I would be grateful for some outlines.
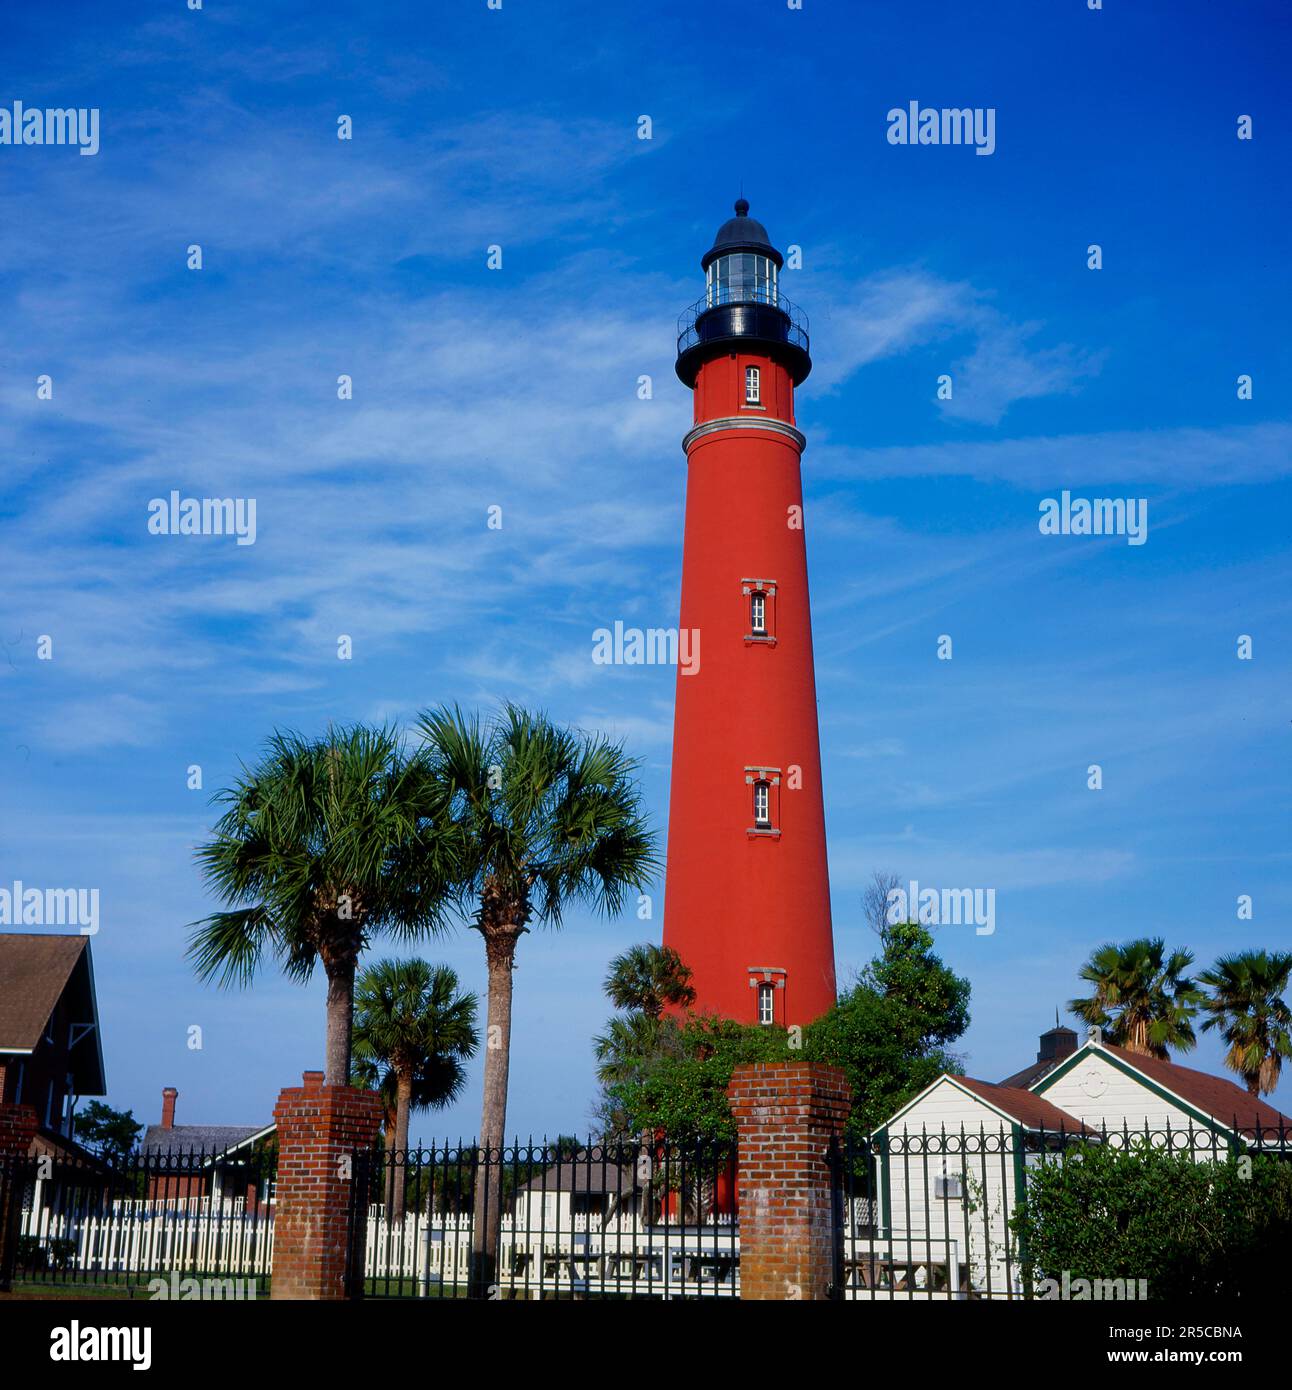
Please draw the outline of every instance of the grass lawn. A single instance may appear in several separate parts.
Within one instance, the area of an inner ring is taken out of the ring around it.
[[[96,1300],[100,1299],[149,1301],[151,1297],[149,1285],[152,1278],[165,1278],[168,1294],[171,1288],[169,1275],[136,1275],[127,1276],[109,1276],[99,1280],[80,1282],[72,1280],[44,1280],[15,1277],[9,1294],[0,1293],[0,1299],[23,1300]],[[257,1300],[268,1298],[268,1279],[263,1279],[257,1285]],[[199,1278],[203,1276],[181,1274],[180,1279],[188,1277]],[[206,1301],[248,1301],[231,1299]]]

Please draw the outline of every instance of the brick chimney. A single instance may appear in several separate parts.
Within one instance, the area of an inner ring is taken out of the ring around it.
[[[177,1089],[173,1087],[165,1087],[162,1094],[163,1098],[160,1127],[167,1130],[174,1128],[175,1110],[178,1093]]]

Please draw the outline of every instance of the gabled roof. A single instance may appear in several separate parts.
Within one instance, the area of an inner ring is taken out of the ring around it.
[[[1038,1081],[1058,1066],[1063,1059],[1049,1059],[1035,1062],[997,1083],[1000,1087],[1030,1089]]]
[[[1030,1091],[1002,1086],[968,1077],[944,1073],[893,1115],[881,1128],[886,1130],[943,1082],[947,1082],[990,1107],[1004,1121],[1020,1124],[1029,1130],[1071,1134],[1092,1133],[1081,1121]]]
[[[1292,1142],[1292,1120],[1265,1102],[1251,1096],[1241,1087],[1231,1081],[1172,1062],[1134,1053],[1114,1044],[1092,1042],[1084,1045],[1035,1085],[1035,1094],[1042,1094],[1060,1077],[1092,1053],[1105,1055],[1122,1071],[1137,1076],[1152,1089],[1184,1103],[1183,1108],[1196,1112],[1227,1130],[1251,1136],[1260,1128],[1263,1137],[1277,1142],[1281,1128],[1287,1142]]]
[[[106,1090],[89,936],[78,934],[27,933],[0,933],[0,1053],[31,1054],[39,1046],[59,1000],[67,993],[73,1020],[88,1026],[71,1051],[75,1089],[79,1095],[102,1096]]]
[[[559,1163],[552,1163],[528,1182],[521,1185],[519,1190],[533,1193],[558,1192],[593,1194],[615,1193],[621,1196],[648,1185],[637,1180],[634,1163],[619,1164],[582,1149],[576,1156],[562,1158]]]
[[[39,1043],[56,1005],[88,944],[88,937],[79,935],[0,933],[0,1051],[32,1052]]]
[[[229,1156],[260,1138],[270,1135],[277,1128],[273,1124],[266,1126],[241,1126],[189,1125],[165,1127],[151,1124],[146,1130],[140,1149],[142,1156],[208,1159]]]
[[[1073,1133],[1094,1133],[1078,1119],[1036,1094],[1025,1089],[995,1084],[967,1077],[952,1077],[953,1080],[1028,1129]]]

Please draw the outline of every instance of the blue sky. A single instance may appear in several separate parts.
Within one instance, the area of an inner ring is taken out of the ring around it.
[[[804,249],[783,287],[810,315],[815,371],[799,395],[837,957],[844,979],[872,953],[859,895],[876,867],[928,884],[996,889],[996,933],[944,930],[939,949],[973,984],[968,1072],[993,1080],[1026,1064],[1095,944],[1152,932],[1210,962],[1221,951],[1289,943],[1289,368],[1287,10],[1279,3],[998,3],[988,6],[526,3],[333,7],[174,1],[132,14],[89,4],[5,11],[0,103],[101,108],[101,151],[0,146],[0,642],[0,882],[100,888],[103,920],[94,947],[111,1101],[154,1121],[163,1084],[180,1087],[180,1121],[253,1123],[322,1056],[322,985],[291,986],[271,972],[242,994],[198,985],[183,958],[187,924],[210,909],[191,856],[213,819],[208,799],[277,725],[318,732],[330,720],[408,721],[424,705],[515,699],[623,738],[639,756],[653,819],[666,826],[673,681],[666,668],[593,665],[595,627],[676,624],[689,398],[672,373],[674,318],[700,291],[698,261],[741,186],[778,245]],[[662,927],[662,883],[652,924],[579,918],[521,943],[510,1122],[522,1134],[581,1129],[594,1091],[590,1038],[608,1014],[599,986],[609,957]],[[1148,542],[1038,534],[1038,503],[1060,491],[1149,501]],[[170,493],[257,498],[257,540],[149,536],[146,504]],[[996,109],[996,152],[888,144],[886,112],[910,103]],[[465,930],[426,948],[481,990],[484,951]],[[414,1124],[423,1136],[475,1132],[476,1085],[459,1106]],[[1221,1048],[1208,1037],[1188,1061],[1218,1071]],[[1292,1112],[1292,1075],[1274,1099]]]

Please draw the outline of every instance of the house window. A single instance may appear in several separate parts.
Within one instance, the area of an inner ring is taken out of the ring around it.
[[[745,373],[745,400],[747,404],[760,404],[760,369],[755,366],[748,366]]]
[[[763,636],[767,635],[766,616],[766,594],[760,591],[754,591],[750,597],[750,626],[751,634],[757,636]]]
[[[772,1025],[775,1020],[774,998],[775,988],[773,984],[764,982],[758,985],[758,1021],[760,1025]]]
[[[962,1175],[944,1173],[934,1176],[934,1199],[945,1200],[961,1199],[963,1195],[963,1188]]]
[[[771,826],[770,803],[770,783],[765,780],[759,780],[754,783],[754,817],[756,828],[767,828]]]

